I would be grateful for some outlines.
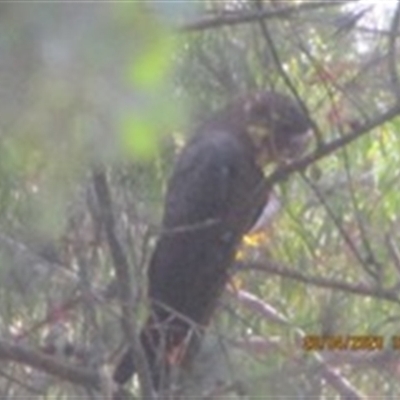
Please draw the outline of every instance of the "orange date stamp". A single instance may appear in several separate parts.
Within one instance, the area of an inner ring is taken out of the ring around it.
[[[329,350],[333,351],[338,350],[361,351],[367,351],[382,350],[384,346],[384,340],[382,336],[368,335],[334,335],[330,336],[312,335],[308,335],[303,338],[302,346],[304,351],[318,351]],[[400,337],[396,337],[399,340],[395,341],[395,337],[392,337],[393,348],[396,344],[400,350]]]
[[[393,350],[399,351],[400,349],[400,336],[396,335],[397,336],[392,336],[391,339],[391,343]]]

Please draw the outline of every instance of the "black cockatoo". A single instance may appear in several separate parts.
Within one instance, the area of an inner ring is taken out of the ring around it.
[[[266,187],[262,167],[269,163],[290,159],[301,153],[309,136],[310,122],[307,116],[290,97],[274,92],[265,91],[248,96],[240,97],[200,126],[181,152],[168,185],[161,233],[156,244],[148,270],[148,293],[150,301],[150,315],[141,333],[141,342],[146,355],[155,389],[159,389],[161,384],[168,376],[168,370],[172,363],[180,363],[187,358],[188,351],[209,321],[216,307],[219,297],[228,281],[236,250],[242,238],[256,221],[268,199],[268,188]],[[125,383],[135,372],[134,356],[130,348],[123,356],[114,373],[114,380],[119,384]]]

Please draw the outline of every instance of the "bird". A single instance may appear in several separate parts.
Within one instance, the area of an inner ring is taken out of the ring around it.
[[[168,375],[172,366],[182,365],[194,355],[218,304],[218,300],[230,278],[236,251],[243,237],[254,225],[266,206],[270,189],[266,183],[263,168],[270,163],[286,163],[301,154],[309,141],[311,129],[310,117],[298,103],[286,94],[268,90],[240,96],[212,115],[198,126],[178,157],[167,186],[161,230],[148,266],[148,280],[149,316],[140,334],[140,341],[146,357],[153,386],[156,391],[162,390],[168,380]],[[134,355],[131,347],[123,354],[114,371],[113,378],[118,385],[124,385],[136,371]]]

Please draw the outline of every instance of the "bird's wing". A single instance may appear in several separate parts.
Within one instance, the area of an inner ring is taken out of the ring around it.
[[[217,132],[213,135],[209,134],[207,138],[201,137],[197,140],[192,141],[186,148],[176,164],[174,173],[170,181],[166,200],[164,222],[164,228],[188,228],[192,225],[216,223],[226,214],[232,201],[232,196],[240,169],[240,165],[243,161],[243,155],[239,144],[235,138],[223,132]]]

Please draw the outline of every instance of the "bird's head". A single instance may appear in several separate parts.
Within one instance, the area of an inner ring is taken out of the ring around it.
[[[285,95],[274,92],[260,92],[247,98],[244,103],[244,108],[246,132],[251,139],[254,146],[257,152],[257,162],[263,165],[270,162],[286,162],[300,156],[304,151],[308,143],[311,136],[311,126],[309,117],[303,111],[294,100]]]

